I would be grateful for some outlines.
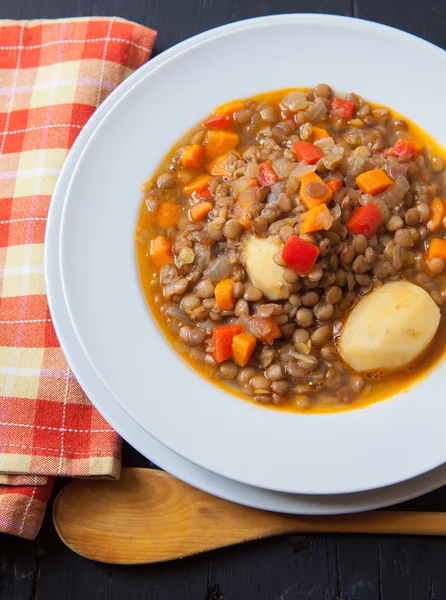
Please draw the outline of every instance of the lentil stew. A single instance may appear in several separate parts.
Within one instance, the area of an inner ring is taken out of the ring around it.
[[[396,371],[355,372],[340,356],[339,341],[347,317],[360,300],[388,282],[405,280],[425,289],[441,310],[445,296],[446,234],[446,172],[442,149],[420,128],[386,107],[374,105],[355,94],[337,95],[327,84],[308,89],[282,90],[224,104],[185,136],[162,162],[156,174],[144,184],[144,196],[136,232],[137,256],[142,286],[155,320],[177,351],[203,375],[232,392],[261,404],[293,411],[320,412],[363,406],[407,388],[437,362],[443,353],[445,330],[443,317],[433,342],[414,362]]]

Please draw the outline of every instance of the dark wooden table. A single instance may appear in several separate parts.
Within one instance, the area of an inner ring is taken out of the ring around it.
[[[53,528],[49,511],[38,540],[31,542],[0,535],[0,600],[304,600],[446,600],[446,539],[382,536],[322,535],[264,540],[163,565],[122,568],[89,562],[67,549],[58,538]],[[223,24],[255,16],[291,12],[321,12],[355,16],[392,25],[421,36],[446,48],[446,0],[415,1],[411,0],[56,0],[0,0],[0,18],[26,19],[97,15],[117,15],[151,26],[159,31],[156,47],[157,53],[201,31]],[[446,488],[406,504],[403,508],[422,510],[446,510]],[[123,463],[129,466],[151,466],[148,461],[126,445]],[[407,69],[408,86],[416,84],[416,74]],[[392,77],[392,59],[390,55],[383,71]],[[426,93],[435,93],[435,81]]]

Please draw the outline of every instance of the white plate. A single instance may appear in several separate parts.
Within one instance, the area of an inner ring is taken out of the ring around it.
[[[287,494],[251,487],[208,472],[177,455],[155,440],[127,415],[102,385],[83,352],[71,323],[62,290],[59,257],[59,238],[62,210],[72,172],[85,145],[98,123],[132,83],[127,79],[95,113],[84,128],[65,162],[52,199],[46,232],[45,247],[45,267],[47,291],[53,322],[63,349],[80,383],[96,406],[115,429],[144,455],[172,474],[194,486],[229,500],[268,510],[306,514],[333,514],[373,509],[410,499],[441,486],[446,480],[446,465],[418,478],[387,488],[356,494],[332,496],[311,496]],[[164,53],[143,68],[146,73],[179,50],[175,47]],[[194,38],[181,45],[188,46],[194,43]],[[207,32],[203,37],[211,35]]]
[[[397,108],[446,144],[446,122],[437,119],[446,90],[445,52],[413,36],[372,23],[322,15],[290,15],[250,20],[244,27],[226,26],[157,65],[148,74],[142,74],[103,119],[86,146],[74,172],[64,209],[61,242],[61,262],[64,289],[71,317],[86,354],[105,387],[127,413],[158,441],[195,464],[231,479],[264,488],[293,493],[326,494],[353,492],[382,487],[414,477],[446,461],[446,438],[444,428],[446,409],[441,388],[444,379],[441,367],[409,392],[364,409],[328,415],[297,415],[260,408],[224,392],[196,374],[174,353],[151,317],[140,289],[132,240],[141,199],[140,183],[154,171],[159,161],[182,133],[224,100],[266,90],[327,81],[340,90],[354,90],[368,98]],[[392,77],[378,87],[387,57],[392,55]],[[301,48],[312,46],[311,61],[295,56],[296,40]],[[405,87],[408,64],[417,75],[417,86]],[[227,73],[227,65],[236,65],[243,55],[242,66]],[[437,93],[425,95],[434,79]]]

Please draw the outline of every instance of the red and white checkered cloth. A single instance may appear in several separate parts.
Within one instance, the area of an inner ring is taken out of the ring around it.
[[[0,531],[32,539],[38,534],[55,475],[75,477],[96,476],[118,477],[120,469],[120,439],[92,406],[75,379],[60,348],[52,323],[45,292],[43,261],[43,247],[47,213],[56,181],[68,151],[85,123],[103,99],[127,76],[149,59],[156,36],[153,30],[116,18],[83,18],[51,21],[0,21],[0,399]]]

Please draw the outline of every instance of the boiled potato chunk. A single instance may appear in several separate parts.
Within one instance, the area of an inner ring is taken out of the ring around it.
[[[243,251],[243,258],[246,271],[250,280],[253,285],[261,290],[266,298],[273,301],[285,299],[289,298],[289,285],[285,280],[283,276],[284,268],[276,264],[273,259],[274,255],[283,248],[283,241],[277,236],[262,238],[251,236],[246,242]]]
[[[340,338],[339,347],[341,355],[345,362],[358,372],[395,370],[411,363],[426,349],[436,333],[440,320],[440,310],[427,292],[420,287],[405,281],[389,282],[370,293],[358,302],[348,317]]]

